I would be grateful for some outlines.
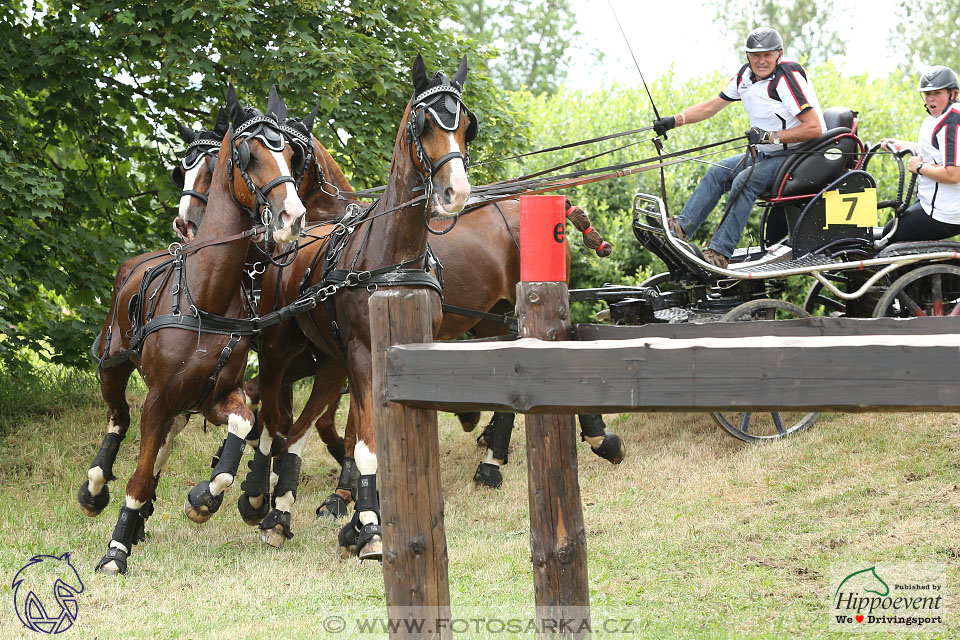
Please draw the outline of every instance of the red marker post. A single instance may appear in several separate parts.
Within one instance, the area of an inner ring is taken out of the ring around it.
[[[567,282],[565,244],[565,197],[560,195],[520,196],[521,218],[521,236],[520,240],[521,252],[521,281],[530,282]]]

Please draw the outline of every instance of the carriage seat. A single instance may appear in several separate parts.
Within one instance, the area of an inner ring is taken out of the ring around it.
[[[824,118],[828,129],[819,137],[799,145],[782,165],[769,190],[761,196],[765,200],[777,200],[813,195],[849,170],[856,167],[862,158],[863,146],[856,134],[857,112],[847,108],[831,107],[824,111]]]

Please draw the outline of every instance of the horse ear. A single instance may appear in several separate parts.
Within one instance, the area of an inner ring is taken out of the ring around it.
[[[467,75],[468,69],[467,60],[467,56],[468,55],[464,54],[457,71],[453,78],[453,82],[459,85],[462,89],[464,85]]]
[[[315,118],[319,110],[320,106],[320,102],[319,99],[315,107],[302,121],[302,123],[306,128],[308,132],[312,132],[312,128],[314,123]]]
[[[242,123],[244,112],[243,108],[240,104],[234,88],[232,84],[228,84],[226,96],[227,109],[228,109],[231,121],[231,125],[238,125]]]
[[[195,132],[191,129],[187,127],[178,120],[175,120],[176,125],[181,138],[184,142],[188,144],[192,142],[195,136]]]
[[[274,83],[269,92],[268,101],[266,109],[266,114],[267,116],[279,121],[280,101],[278,94],[276,85]]]
[[[228,129],[229,121],[229,116],[226,109],[220,106],[218,116],[213,131],[221,139]]]
[[[278,114],[278,123],[285,123],[287,119],[287,107],[285,103],[285,100],[281,99]]]
[[[418,53],[413,65],[412,72],[412,78],[416,95],[427,89],[429,84],[429,81],[427,77],[426,68],[423,60],[421,54]]]

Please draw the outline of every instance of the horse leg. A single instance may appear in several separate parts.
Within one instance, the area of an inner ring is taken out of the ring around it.
[[[224,490],[231,485],[234,481],[247,440],[252,438],[256,441],[259,437],[254,427],[254,416],[252,411],[246,406],[242,389],[238,386],[232,389],[218,399],[204,415],[213,424],[228,424],[228,434],[221,454],[210,476],[210,480],[201,482],[190,491],[184,505],[184,512],[193,522],[202,523],[209,519],[219,508],[222,503]]]
[[[127,484],[125,503],[122,508],[107,551],[95,568],[99,572],[114,575],[127,573],[127,561],[133,546],[145,540],[145,519],[150,515],[155,492],[159,453],[164,447],[169,452],[169,446],[176,434],[171,427],[173,421],[157,409],[156,394],[149,393],[144,405],[144,410],[141,420],[141,444],[137,468]],[[182,429],[185,421],[177,420],[178,428]],[[150,509],[143,511],[149,503]]]
[[[259,525],[262,542],[276,548],[281,548],[287,540],[293,537],[291,529],[291,514],[296,498],[302,464],[302,452],[313,431],[307,430],[304,435],[291,445],[281,458],[276,459],[281,461],[277,473],[277,480],[273,490],[273,499],[274,507],[263,519]]]
[[[130,418],[128,405],[125,394],[129,378],[135,365],[129,360],[101,372],[100,383],[102,396],[108,407],[107,432],[104,437],[100,448],[89,468],[86,481],[82,484],[78,492],[78,500],[82,513],[92,517],[98,515],[109,503],[109,482],[115,479],[112,468],[117,456],[120,445],[129,427]]]
[[[350,456],[345,455],[337,485],[335,491],[328,496],[316,510],[316,518],[337,519],[346,516],[348,512],[347,506],[356,499],[359,477],[360,473],[353,456],[356,443],[356,413],[353,409],[351,403],[344,435],[345,452],[350,452]]]
[[[605,431],[605,424],[601,415],[578,415],[581,431],[581,439],[589,444],[595,454],[609,461],[613,464],[620,464],[625,456],[625,446],[620,436],[614,433]]]
[[[352,378],[350,383],[354,386],[351,396],[351,413],[356,415],[357,441],[354,450],[356,463],[359,475],[353,518],[339,531],[338,542],[341,560],[353,555],[358,555],[361,561],[366,559],[379,560],[382,556],[382,532],[380,524],[379,501],[376,485],[377,460],[375,449],[375,441],[372,435],[372,412],[364,410],[362,406],[363,387]],[[365,415],[369,420],[362,420]]]
[[[479,465],[474,477],[474,482],[479,485],[483,485],[494,488],[499,488],[503,482],[500,466],[506,463],[508,458],[508,451],[515,420],[515,413],[495,412],[477,442],[483,440],[487,448],[484,460]]]
[[[238,500],[238,509],[244,522],[252,527],[258,525],[268,513],[270,508],[269,503],[266,498],[270,491],[271,479],[270,468],[272,440],[266,430],[261,430],[259,443],[254,449],[254,456],[248,463],[248,473],[240,487],[242,492]]]
[[[315,427],[322,441],[326,446],[328,451],[341,467],[343,467],[346,454],[344,438],[339,436],[336,429],[335,419],[340,400],[339,396],[330,407],[316,420]]]

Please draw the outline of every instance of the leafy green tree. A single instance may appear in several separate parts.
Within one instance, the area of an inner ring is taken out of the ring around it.
[[[277,84],[292,114],[306,114],[319,98],[322,110],[313,131],[338,159],[357,188],[384,183],[401,112],[412,91],[408,70],[417,52],[422,52],[429,68],[453,71],[462,53],[468,53],[474,68],[467,83],[465,99],[481,120],[480,135],[472,151],[478,159],[490,148],[502,153],[516,149],[524,132],[483,70],[470,43],[447,28],[455,6],[452,1],[385,3],[372,0],[225,0],[211,4],[182,0],[146,3],[86,0],[76,3],[53,0],[42,5],[15,0],[0,11],[0,208],[0,357],[15,369],[25,348],[63,364],[85,364],[85,352],[102,321],[116,266],[126,257],[168,245],[177,193],[167,177],[180,145],[171,119],[211,126],[228,81],[237,85],[242,101],[263,107],[270,84]],[[481,166],[472,179],[478,183],[492,176]]]
[[[454,0],[459,9],[458,19],[465,33],[477,41],[492,48],[491,56],[485,60],[490,75],[499,86],[508,90],[526,88],[536,94],[554,92],[565,77],[569,60],[568,45],[579,33],[575,26],[575,17],[570,0]]]
[[[796,0],[789,2],[774,0],[709,0],[715,9],[716,21],[724,26],[726,33],[721,35],[726,36],[738,51],[742,49],[744,38],[754,27],[767,26],[777,29],[784,39],[785,49],[793,57],[811,64],[829,61],[834,57],[845,53],[846,43],[839,38],[836,30],[832,25],[836,23],[837,15],[833,0]]]
[[[916,69],[937,65],[948,66],[957,71],[960,66],[960,4],[953,2],[941,2],[933,0],[901,0],[898,12],[902,19],[898,20],[896,35],[890,43],[897,50],[904,51],[908,73],[912,78]]]

